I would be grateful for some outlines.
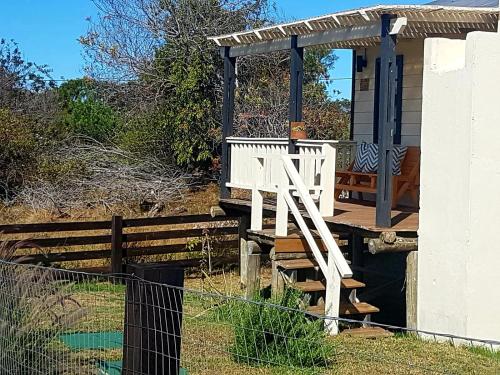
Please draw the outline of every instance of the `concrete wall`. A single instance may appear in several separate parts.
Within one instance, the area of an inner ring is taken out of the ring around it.
[[[500,34],[475,32],[469,34],[466,40],[428,39],[425,43],[425,53],[423,83],[422,151],[421,168],[419,247],[418,264],[418,308],[417,317],[419,329],[484,339],[500,340],[500,244],[497,240],[497,234],[500,230],[500,200],[497,195],[500,185],[500,110],[497,92],[500,87]]]
[[[420,145],[420,138],[422,98],[423,54],[423,40],[419,39],[405,40],[397,43],[397,55],[404,55],[403,84],[402,145],[407,145],[416,146]],[[379,47],[371,47],[366,49],[368,65],[362,72],[356,74],[355,106],[354,115],[354,127],[353,132],[355,141],[365,141],[371,143],[373,139],[373,117],[374,101],[375,79],[375,67],[376,59],[379,55]],[[361,81],[364,79],[369,79],[369,91],[361,91]],[[357,55],[365,55],[365,49],[357,49]]]

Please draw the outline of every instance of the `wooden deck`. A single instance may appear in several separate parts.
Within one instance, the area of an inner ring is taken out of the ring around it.
[[[328,224],[348,228],[352,228],[370,232],[378,233],[390,230],[395,231],[399,233],[416,234],[419,223],[419,215],[418,210],[404,207],[392,210],[392,229],[376,227],[375,223],[376,209],[373,203],[354,200],[346,200],[335,202],[335,213],[333,217],[326,217],[325,220]],[[221,199],[220,203],[222,207],[243,211],[249,211],[251,207],[251,201],[242,199]],[[268,216],[272,216],[272,213],[276,211],[274,202],[270,200],[266,200],[264,204],[264,211],[266,211]],[[308,217],[307,212],[303,216]]]

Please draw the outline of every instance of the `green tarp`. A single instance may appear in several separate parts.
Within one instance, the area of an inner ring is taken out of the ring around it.
[[[64,334],[60,336],[61,341],[72,350],[84,350],[115,349],[119,349],[123,347],[123,332],[105,332],[83,333],[76,333]]]

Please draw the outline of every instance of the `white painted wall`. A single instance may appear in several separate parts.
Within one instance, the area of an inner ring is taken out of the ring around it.
[[[500,243],[496,240],[500,227],[500,200],[497,195],[500,185],[500,111],[497,92],[500,85],[500,34],[475,32],[468,35],[467,40],[427,39],[425,43],[425,55],[423,81],[422,151],[421,168],[418,282],[418,329],[483,339],[500,340]]]
[[[424,43],[422,39],[414,39],[397,42],[397,55],[404,55],[403,84],[402,145],[416,146],[420,146],[420,138],[422,98],[423,54],[423,47]],[[354,126],[353,130],[354,140],[361,141],[372,142],[373,138],[373,117],[374,101],[375,79],[375,67],[376,59],[379,55],[379,47],[371,47],[366,49],[368,65],[362,72],[356,74],[355,106],[354,113]],[[369,91],[361,91],[360,88],[361,79],[369,78],[370,82],[369,87]],[[366,50],[358,48],[357,55],[364,55]]]

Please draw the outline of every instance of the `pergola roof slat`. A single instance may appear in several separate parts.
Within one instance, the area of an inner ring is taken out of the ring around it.
[[[255,53],[273,50],[286,43],[292,35],[298,35],[303,42],[323,44],[336,48],[349,48],[372,45],[379,42],[378,35],[373,35],[372,31],[373,25],[379,26],[379,20],[382,14],[390,13],[407,19],[407,26],[402,29],[400,37],[405,38],[424,38],[428,36],[455,34],[462,34],[471,30],[490,31],[497,31],[500,9],[483,7],[460,7],[436,5],[400,5],[390,6],[384,5],[340,12],[302,20],[224,35],[208,38],[223,47],[227,46],[240,49],[233,55],[238,56],[248,52]],[[365,34],[359,33],[359,30],[366,30]],[[344,40],[340,37],[345,34]]]

